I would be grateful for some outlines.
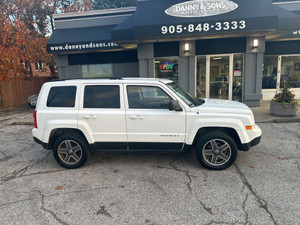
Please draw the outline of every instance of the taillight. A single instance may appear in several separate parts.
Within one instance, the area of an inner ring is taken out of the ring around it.
[[[34,127],[37,128],[38,128],[37,125],[37,113],[36,109],[33,113],[34,121]]]

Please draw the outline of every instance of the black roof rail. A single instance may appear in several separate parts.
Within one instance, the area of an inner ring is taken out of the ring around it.
[[[106,80],[104,79],[111,80],[121,80],[124,78],[120,77],[87,77],[85,78],[76,78],[60,79],[54,79],[50,82],[66,81],[73,80],[91,80],[96,79],[103,80],[101,79]]]

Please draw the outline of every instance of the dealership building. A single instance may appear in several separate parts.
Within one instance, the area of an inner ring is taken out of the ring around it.
[[[61,14],[54,15],[55,29],[47,44],[47,51],[55,55],[60,78],[121,77],[167,78],[177,82],[187,91],[195,97],[204,98],[229,99],[243,102],[250,106],[258,106],[261,100],[270,100],[280,89],[284,82],[288,82],[299,100],[300,98],[300,1],[240,0],[139,0],[136,7]]]

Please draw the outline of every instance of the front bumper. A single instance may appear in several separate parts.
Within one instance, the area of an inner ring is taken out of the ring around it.
[[[260,136],[254,139],[249,143],[242,144],[242,149],[240,150],[245,151],[249,151],[250,148],[254,146],[259,144],[261,140],[261,137],[263,136]]]

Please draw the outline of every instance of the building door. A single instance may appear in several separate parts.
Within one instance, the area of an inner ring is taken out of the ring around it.
[[[232,88],[233,66],[233,56],[232,54],[230,55],[219,55],[207,56],[206,59],[206,96],[207,98],[222,99],[232,100]]]

